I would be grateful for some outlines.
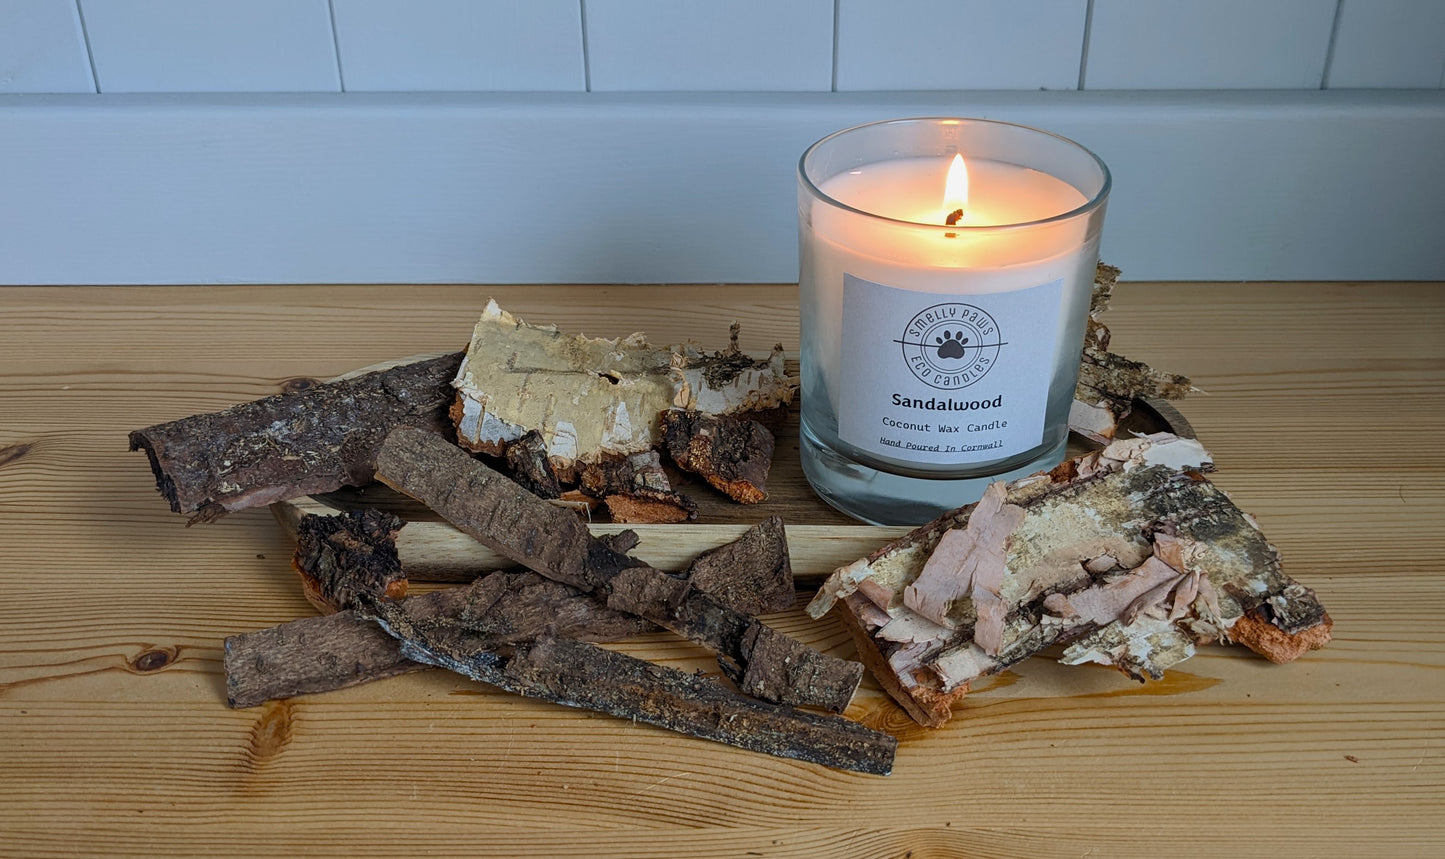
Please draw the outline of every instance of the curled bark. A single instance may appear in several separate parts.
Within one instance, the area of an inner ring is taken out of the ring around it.
[[[452,396],[448,383],[462,360],[460,353],[416,362],[250,402],[215,413],[202,414],[130,432],[129,448],[147,453],[159,491],[175,512],[189,515],[191,524],[213,521],[229,512],[296,497],[372,482],[376,453],[389,430],[405,425],[441,435],[451,432],[446,406]]]

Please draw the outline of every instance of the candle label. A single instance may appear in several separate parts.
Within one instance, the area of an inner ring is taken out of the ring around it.
[[[842,350],[838,414],[840,439],[856,448],[896,460],[933,464],[961,464],[998,460],[1026,452],[1041,444],[1050,383],[1062,325],[1063,279],[1020,290],[986,294],[927,293],[889,287],[845,273],[842,330]]]

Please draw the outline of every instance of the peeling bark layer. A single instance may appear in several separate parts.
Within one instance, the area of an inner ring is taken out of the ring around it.
[[[919,723],[940,726],[973,680],[993,674],[1055,644],[1069,643],[1062,661],[1111,663],[1137,679],[1161,677],[1164,670],[1193,654],[1196,644],[1233,641],[1275,659],[1294,658],[1329,641],[1330,620],[1312,591],[1284,574],[1278,553],[1253,522],[1203,476],[1213,465],[1198,442],[1162,434],[1115,442],[1104,450],[1065,462],[1052,472],[990,487],[983,501],[953,512],[833,574],[808,609],[819,617],[839,601],[863,657],[889,691]]]
[[[1110,333],[1099,317],[1107,308],[1120,272],[1118,268],[1101,263],[1097,267],[1081,359],[1080,373],[1069,417],[1069,429],[1101,444],[1107,444],[1114,439],[1123,420],[1131,412],[1134,399],[1178,399],[1195,390],[1187,377],[1155,370],[1149,366],[1109,351]]]
[[[246,403],[219,412],[202,414],[134,431],[129,436],[130,450],[145,450],[161,493],[175,512],[190,515],[190,524],[213,521],[226,513],[290,498],[371,483],[376,453],[389,430],[408,425],[442,435],[452,432],[446,409],[452,393],[448,385],[463,357],[455,353]]]

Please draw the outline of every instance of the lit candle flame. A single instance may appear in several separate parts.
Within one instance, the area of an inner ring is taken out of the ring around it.
[[[961,154],[955,154],[948,172],[943,200],[943,210],[947,214],[945,223],[950,226],[958,224],[963,218],[967,208],[969,192],[969,183],[967,170]]]

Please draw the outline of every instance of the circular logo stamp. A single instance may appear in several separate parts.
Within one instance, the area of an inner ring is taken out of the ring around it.
[[[915,377],[931,387],[942,390],[956,390],[968,387],[983,378],[997,362],[1003,342],[997,323],[987,312],[975,306],[961,303],[935,304],[918,312],[906,325],[901,338],[893,341],[900,344],[904,361]]]

